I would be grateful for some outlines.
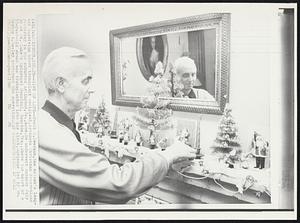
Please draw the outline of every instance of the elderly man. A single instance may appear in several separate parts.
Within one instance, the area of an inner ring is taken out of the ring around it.
[[[62,205],[67,204],[71,205],[90,204],[95,201],[103,203],[125,203],[130,199],[144,192],[162,180],[165,176],[172,163],[183,160],[190,159],[195,157],[195,150],[179,142],[176,143],[162,152],[158,152],[152,151],[146,156],[131,163],[127,163],[120,167],[115,164],[110,164],[106,157],[92,152],[80,142],[80,136],[76,130],[75,125],[73,120],[76,112],[85,107],[92,92],[91,86],[92,74],[89,62],[85,53],[80,50],[68,47],[64,47],[52,51],[47,57],[44,63],[42,71],[45,84],[49,94],[48,99],[42,108],[39,112],[39,129],[40,205]]]
[[[181,57],[176,60],[174,65],[176,76],[177,82],[181,84],[182,85],[181,92],[179,93],[183,93],[180,96],[188,98],[195,98],[200,99],[204,101],[215,101],[214,97],[207,92],[206,90],[202,89],[198,89],[194,88],[194,86],[196,79],[196,73],[197,69],[195,64],[193,60],[191,58],[184,56],[185,57]]]

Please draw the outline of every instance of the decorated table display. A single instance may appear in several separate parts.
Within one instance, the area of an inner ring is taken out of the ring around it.
[[[267,158],[268,145],[257,132],[254,135],[251,152],[242,152],[239,141],[236,124],[232,116],[230,106],[226,105],[219,127],[220,129],[210,154],[201,155],[199,139],[194,147],[199,152],[195,160],[183,165],[181,164],[173,165],[165,179],[150,190],[143,197],[139,197],[134,203],[153,203],[157,204],[174,203],[271,203],[270,180],[270,173],[269,168],[265,168],[265,158]],[[174,125],[173,112],[168,107],[168,101],[162,98],[171,93],[168,79],[163,76],[160,69],[156,69],[156,77],[150,77],[151,86],[148,90],[150,95],[141,98],[143,107],[138,107],[132,119],[128,118],[118,119],[118,112],[116,112],[113,128],[110,128],[109,116],[103,100],[95,113],[94,120],[90,121],[88,115],[83,112],[82,123],[79,124],[82,142],[93,152],[104,154],[111,162],[120,165],[129,162],[133,162],[143,156],[147,156],[148,152],[152,150],[162,151],[176,140],[180,140],[189,145],[189,139],[190,133],[188,129],[182,129],[179,133]],[[196,134],[200,135],[198,127]]]
[[[160,183],[147,192],[148,198],[146,200],[150,197],[157,198],[156,203],[160,199],[164,200],[164,203],[224,203],[270,203],[271,199],[270,184],[270,172],[268,168],[262,170],[253,168],[245,169],[240,165],[236,164],[235,168],[230,168],[216,157],[211,155],[206,155],[198,159],[191,161],[189,166],[182,169],[180,164],[173,165],[164,181]],[[141,146],[137,146],[135,141],[131,140],[127,145],[121,143],[116,139],[112,139],[106,136],[100,139],[94,136],[87,134],[90,138],[85,138],[84,144],[90,144],[89,147],[92,151],[106,155],[111,162],[121,165],[127,162],[133,162],[143,156],[146,156],[151,149]],[[209,195],[210,193],[219,194],[221,199],[219,200],[215,198],[212,201]],[[155,150],[161,150],[160,147]],[[185,198],[180,197],[189,197],[189,199]],[[172,196],[177,198],[172,199]]]

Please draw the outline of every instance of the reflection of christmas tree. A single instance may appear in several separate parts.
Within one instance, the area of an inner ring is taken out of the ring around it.
[[[226,105],[223,116],[222,117],[219,126],[219,131],[215,141],[215,145],[213,147],[215,150],[215,152],[219,152],[224,154],[228,154],[230,152],[235,149],[238,157],[241,152],[239,148],[240,146],[238,137],[237,132],[236,124],[231,114],[232,110]]]
[[[94,118],[92,125],[94,129],[95,132],[100,133],[105,135],[110,133],[110,124],[109,113],[106,107],[106,105],[103,99],[102,100],[102,101],[97,109],[95,113]]]

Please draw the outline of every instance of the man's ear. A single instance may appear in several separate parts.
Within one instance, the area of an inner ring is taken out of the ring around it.
[[[66,81],[65,79],[61,77],[57,77],[55,80],[55,85],[58,92],[63,93],[64,93],[65,89],[65,85]]]

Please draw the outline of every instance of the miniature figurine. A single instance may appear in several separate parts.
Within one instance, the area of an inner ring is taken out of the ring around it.
[[[129,140],[129,136],[128,132],[125,132],[124,137],[124,145],[128,145]]]
[[[234,168],[234,165],[237,151],[234,149],[232,149],[230,153],[227,155],[226,153],[226,156],[225,163],[228,164],[229,169],[230,168]]]
[[[117,138],[117,134],[116,130],[112,130],[110,133],[110,138],[115,139]]]
[[[253,155],[255,156],[256,160],[256,166],[253,168],[257,168],[261,169],[265,168],[265,159],[267,156],[267,154],[268,142],[264,141],[261,135],[256,132],[254,132],[253,145],[252,144],[253,148]]]
[[[167,146],[168,140],[166,137],[163,138],[158,142],[158,146],[162,149],[160,150],[165,150],[168,145]]]
[[[179,141],[181,141],[186,144],[190,146],[192,145],[189,143],[189,140],[190,134],[188,130],[189,129],[184,128],[181,132],[180,136],[179,137]]]
[[[94,121],[91,126],[92,132],[96,133],[100,133],[98,132],[99,130],[100,124],[96,121]]]
[[[128,118],[127,117],[124,121],[124,127],[125,131],[127,131],[128,133],[129,129],[132,125],[130,122]]]
[[[241,162],[241,167],[244,169],[249,169],[250,165],[249,164],[250,160],[249,162],[250,157],[253,157],[253,155],[251,151],[247,153],[242,153],[241,156],[240,160]]]
[[[123,130],[119,130],[119,142],[122,143],[124,138],[124,131]]]
[[[110,135],[111,130],[109,124],[110,123],[104,123],[104,130],[103,131],[105,135]]]
[[[78,130],[81,130],[88,131],[89,123],[88,125],[89,121],[89,117],[86,115],[85,115],[81,118],[80,119],[78,126]]]
[[[149,139],[150,145],[150,149],[154,149],[156,146],[156,140],[154,134],[151,134],[150,138]]]
[[[141,146],[142,138],[140,131],[138,131],[135,136],[135,141],[137,145],[137,146]]]

